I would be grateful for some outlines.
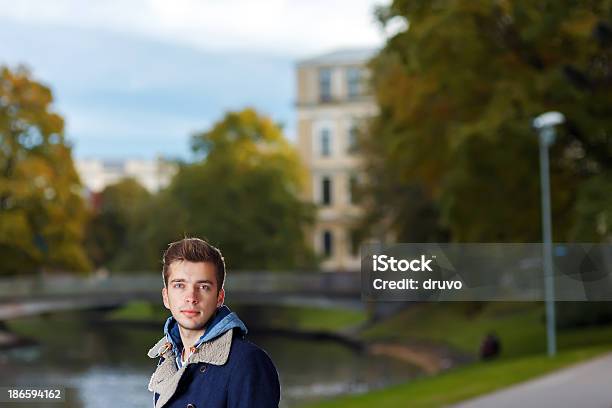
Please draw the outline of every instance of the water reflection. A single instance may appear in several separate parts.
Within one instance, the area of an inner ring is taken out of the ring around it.
[[[71,312],[8,322],[9,328],[17,333],[34,338],[40,343],[36,346],[0,352],[0,386],[30,387],[61,386],[67,389],[66,403],[54,405],[69,408],[93,408],[114,406],[126,408],[152,406],[152,394],[145,389],[157,362],[146,357],[146,351],[161,335],[161,326],[157,329],[100,323],[97,315],[85,312],[78,313]],[[392,359],[358,354],[343,345],[330,341],[317,341],[258,335],[249,338],[268,352],[279,369],[282,389],[282,407],[291,407],[307,402],[345,393],[359,393],[417,376],[421,373],[417,368]],[[15,403],[2,406],[21,408],[27,406],[49,406],[49,404],[31,404]]]

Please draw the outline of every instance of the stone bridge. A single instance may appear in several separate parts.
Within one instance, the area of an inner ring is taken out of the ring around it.
[[[99,276],[82,277],[67,275],[0,279],[0,321],[8,319],[67,310],[115,308],[134,300],[143,300],[161,303],[161,289],[163,285],[160,274],[151,272],[146,274]],[[300,272],[231,272],[226,280],[226,304],[239,304],[304,306],[326,308],[339,307],[362,309],[366,305],[360,301],[360,273]]]

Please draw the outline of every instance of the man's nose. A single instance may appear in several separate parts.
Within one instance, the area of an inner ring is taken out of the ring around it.
[[[187,303],[194,303],[192,304],[198,303],[199,299],[198,298],[198,294],[196,289],[195,288],[191,288],[193,289],[187,291],[186,298],[187,299],[185,299]]]

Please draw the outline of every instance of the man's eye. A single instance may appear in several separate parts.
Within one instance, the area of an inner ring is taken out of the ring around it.
[[[208,285],[201,285],[200,288],[206,291],[209,291],[210,290],[210,286]]]
[[[175,283],[173,287],[176,288],[182,288],[183,286],[183,284],[181,283]]]

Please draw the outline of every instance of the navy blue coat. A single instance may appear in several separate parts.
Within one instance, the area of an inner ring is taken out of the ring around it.
[[[155,408],[179,408],[277,408],[280,400],[280,388],[277,370],[266,352],[245,338],[245,327],[235,325],[236,316],[227,316],[229,309],[214,318],[215,328],[224,327],[217,331],[223,334],[203,343],[186,366],[179,368],[175,361],[178,354],[174,346],[175,338],[171,336],[162,339],[149,352],[150,357],[160,357],[157,369],[150,380],[149,389],[155,393]],[[164,395],[162,406],[157,404],[160,394]],[[220,319],[222,324],[215,325]]]

